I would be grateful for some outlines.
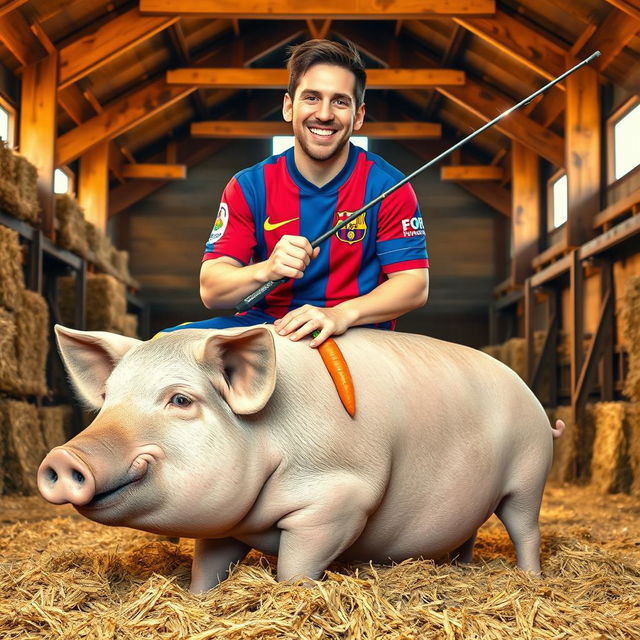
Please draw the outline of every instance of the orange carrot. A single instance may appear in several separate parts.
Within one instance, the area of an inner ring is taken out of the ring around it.
[[[348,414],[354,418],[356,407],[355,394],[353,382],[348,366],[338,345],[332,338],[328,338],[317,348],[327,369],[333,381],[341,401]],[[320,331],[313,331],[313,337],[316,338]]]

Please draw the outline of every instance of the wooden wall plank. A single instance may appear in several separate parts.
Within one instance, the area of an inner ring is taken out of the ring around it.
[[[531,260],[539,251],[539,246],[541,215],[540,186],[540,160],[538,155],[520,143],[513,141],[512,147],[512,276],[514,284],[523,284],[532,271]]]
[[[495,0],[408,0],[373,3],[368,0],[356,0],[346,3],[342,0],[309,0],[305,3],[288,0],[223,0],[213,3],[209,0],[183,0],[177,4],[174,0],[139,0],[141,13],[169,15],[196,16],[241,19],[335,19],[399,19],[453,16],[462,14],[477,15],[492,15],[495,11]]]
[[[108,216],[108,185],[109,163],[110,144],[108,140],[104,140],[89,149],[81,156],[78,184],[78,200],[85,212],[86,219],[105,232]]]
[[[591,68],[583,68],[567,78],[567,103],[565,118],[566,169],[568,185],[568,219],[565,229],[566,245],[571,246],[579,246],[593,237],[593,219],[600,209],[600,183],[601,179],[600,158],[601,148],[600,105],[600,96],[597,72]]]
[[[40,61],[25,68],[22,77],[22,89],[20,115],[20,152],[34,164],[38,171],[38,193],[42,212],[42,230],[50,237],[53,230],[55,204],[53,190],[54,159],[55,155],[58,58],[58,54],[52,54]]]

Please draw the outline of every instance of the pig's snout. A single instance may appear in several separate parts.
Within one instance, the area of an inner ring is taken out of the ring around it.
[[[96,484],[95,479],[90,469],[82,460],[67,449],[60,447],[51,451],[45,458],[41,464],[37,476],[37,482],[40,493],[48,502],[55,504],[70,503],[75,506],[81,506],[90,502],[95,497]]]

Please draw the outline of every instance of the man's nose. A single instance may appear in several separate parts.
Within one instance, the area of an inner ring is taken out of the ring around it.
[[[321,100],[319,103],[317,115],[318,119],[325,121],[334,119],[334,115],[331,102],[330,100]]]

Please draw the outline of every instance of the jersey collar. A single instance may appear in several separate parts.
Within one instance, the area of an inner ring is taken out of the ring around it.
[[[353,170],[357,161],[360,149],[349,142],[349,152],[346,164],[337,175],[330,181],[321,187],[316,186],[305,178],[297,169],[294,158],[294,148],[292,147],[285,152],[286,161],[288,170],[291,176],[300,189],[310,191],[316,193],[329,193],[338,189]]]

